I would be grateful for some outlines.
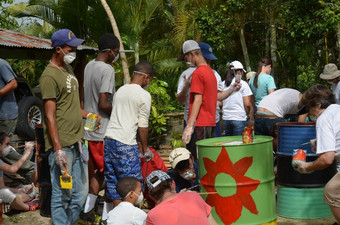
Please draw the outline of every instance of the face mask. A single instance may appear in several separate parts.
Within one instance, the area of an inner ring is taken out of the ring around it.
[[[7,146],[9,147],[4,148],[2,152],[2,156],[5,157],[13,150],[16,151],[12,146]]]
[[[70,52],[69,54],[65,54],[63,50],[61,48],[62,53],[63,51],[64,56],[64,60],[65,64],[71,64],[76,58],[76,52]]]
[[[187,62],[186,63],[187,66],[190,67],[196,67],[196,65],[191,62],[191,54],[190,56],[190,60]]]
[[[149,87],[149,82],[150,84],[149,79],[148,77],[148,84],[142,88],[145,90]]]
[[[112,62],[113,63],[117,62],[117,61],[119,58],[119,52],[115,57]]]
[[[133,192],[137,197],[138,195],[138,199],[135,204],[136,205],[140,205],[143,200],[144,196],[143,198],[143,194],[142,191],[140,195],[139,195],[134,192]]]
[[[186,180],[191,180],[193,178],[194,174],[194,172],[192,171],[188,171],[179,175]]]

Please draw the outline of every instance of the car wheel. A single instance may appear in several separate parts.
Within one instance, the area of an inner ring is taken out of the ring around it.
[[[19,110],[16,129],[15,131],[17,135],[24,138],[28,138],[32,140],[36,139],[35,138],[35,125],[43,123],[43,106],[42,101],[38,98],[34,96],[30,96],[28,97],[23,97],[18,104],[18,112]]]

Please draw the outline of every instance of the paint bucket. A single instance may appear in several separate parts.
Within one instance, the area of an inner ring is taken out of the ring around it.
[[[282,217],[290,218],[295,219],[311,219],[326,218],[333,217],[332,213],[328,205],[324,201],[323,195],[324,187],[312,188],[294,188],[278,185],[277,190],[277,214]]]
[[[207,139],[196,142],[198,154],[199,174],[202,192],[212,193],[202,196],[208,204],[212,206],[212,215],[219,224],[276,224],[276,209],[272,149],[272,137],[266,136],[255,136],[254,143],[243,144],[242,140],[242,136],[233,136],[229,137],[224,137]]]

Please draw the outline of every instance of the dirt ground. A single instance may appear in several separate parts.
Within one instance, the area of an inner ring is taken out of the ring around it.
[[[48,225],[52,224],[51,220],[52,219],[48,217],[44,217],[40,216],[40,212],[41,211],[37,210],[36,211],[13,214],[8,216],[6,215],[3,216],[3,224],[6,225],[17,225],[21,224],[26,225],[26,224],[43,225]],[[334,218],[317,219],[311,220],[302,220],[290,219],[281,217],[277,217],[277,224],[280,225],[331,225],[335,222]],[[88,223],[81,223],[80,221],[76,224],[79,225],[91,225]]]

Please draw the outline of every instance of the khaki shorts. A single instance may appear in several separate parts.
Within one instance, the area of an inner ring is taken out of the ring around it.
[[[340,171],[333,176],[333,177],[326,185],[324,191],[324,199],[325,203],[331,206],[335,207],[340,208]]]

